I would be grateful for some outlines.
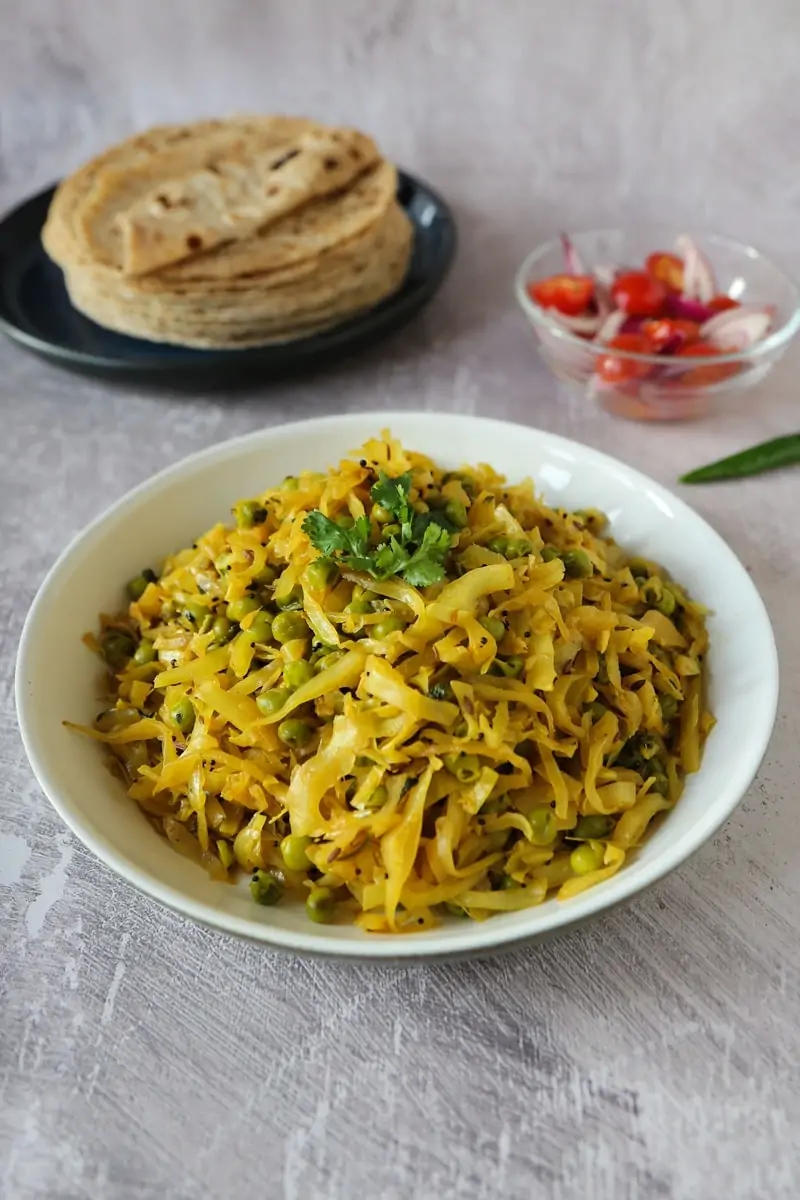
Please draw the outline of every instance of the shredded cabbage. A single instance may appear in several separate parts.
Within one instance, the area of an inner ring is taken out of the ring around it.
[[[686,773],[698,770],[705,738],[714,722],[704,705],[705,612],[655,563],[629,556],[602,534],[606,520],[596,511],[571,513],[542,504],[529,481],[511,487],[485,464],[449,474],[384,433],[326,474],[305,473],[234,507],[236,526],[217,526],[130,585],[133,602],[84,640],[109,662],[110,706],[85,733],[107,744],[132,798],[178,851],[204,865],[214,879],[234,881],[240,871],[269,871],[288,893],[302,896],[328,889],[334,903],[323,911],[373,933],[426,930],[453,913],[478,919],[539,904],[551,893],[564,900],[614,875],[645,835],[652,819],[678,802]],[[585,836],[603,844],[602,866],[576,875],[570,856]],[[287,837],[305,846],[305,869],[287,849]],[[326,537],[326,558],[315,538]]]

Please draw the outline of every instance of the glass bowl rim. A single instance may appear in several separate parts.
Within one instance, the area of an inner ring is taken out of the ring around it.
[[[699,231],[688,235],[695,239],[709,241],[726,247],[749,258],[759,259],[775,272],[794,291],[794,310],[784,323],[763,339],[747,350],[738,350],[716,355],[697,355],[690,358],[691,367],[714,364],[751,361],[780,348],[791,339],[800,327],[800,290],[797,283],[769,257],[755,247],[720,234]],[[527,291],[528,276],[534,264],[552,250],[557,250],[562,241],[560,235],[540,243],[525,256],[514,277],[514,290],[517,301],[532,323],[569,346],[579,347],[596,356],[610,352],[607,344],[598,344],[581,337],[560,325],[532,300]],[[648,354],[613,349],[614,356],[663,366],[675,357],[661,354]],[[572,236],[625,235],[627,231],[616,226],[573,230]],[[665,230],[668,226],[641,226],[643,234],[648,229]]]

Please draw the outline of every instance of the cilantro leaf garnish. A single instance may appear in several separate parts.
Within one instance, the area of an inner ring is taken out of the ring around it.
[[[382,505],[402,524],[408,521],[412,510],[408,498],[411,485],[411,476],[408,472],[393,478],[380,471],[378,480],[373,486],[370,494],[374,503]]]
[[[368,570],[371,562],[371,550],[368,543],[370,528],[368,519],[364,516],[356,520],[351,528],[346,528],[337,524],[318,510],[314,510],[308,514],[303,523],[303,528],[314,546],[326,557],[334,558],[338,557],[354,569]]]
[[[444,576],[443,561],[450,547],[451,534],[439,524],[431,523],[425,529],[422,541],[403,569],[403,575],[407,582],[415,586],[424,587],[440,581]]]
[[[352,569],[364,571],[379,581],[398,574],[413,586],[426,587],[445,579],[444,563],[455,529],[441,512],[415,513],[409,499],[412,479],[409,472],[392,478],[381,472],[371,491],[372,503],[379,504],[391,514],[399,531],[373,547],[369,545],[370,523],[366,517],[360,517],[349,529],[339,525],[317,509],[309,513],[303,523],[303,529],[316,549],[322,554]]]

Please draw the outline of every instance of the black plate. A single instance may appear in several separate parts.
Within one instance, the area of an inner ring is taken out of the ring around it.
[[[439,195],[424,182],[399,171],[398,199],[414,225],[414,246],[407,276],[399,291],[375,307],[324,332],[282,344],[239,350],[195,350],[139,340],[104,329],[71,307],[61,270],[48,258],[41,244],[41,232],[54,188],[43,191],[7,214],[0,224],[0,329],[22,346],[62,366],[87,373],[136,380],[162,380],[169,383],[222,380],[229,384],[237,377],[278,376],[315,366],[371,345],[405,324],[430,300],[444,280],[456,248],[456,230],[452,212]]]

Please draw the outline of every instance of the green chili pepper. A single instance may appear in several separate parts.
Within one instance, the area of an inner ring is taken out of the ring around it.
[[[692,484],[744,477],[795,464],[800,464],[800,432],[764,442],[733,455],[696,469],[680,477],[680,482]]]

